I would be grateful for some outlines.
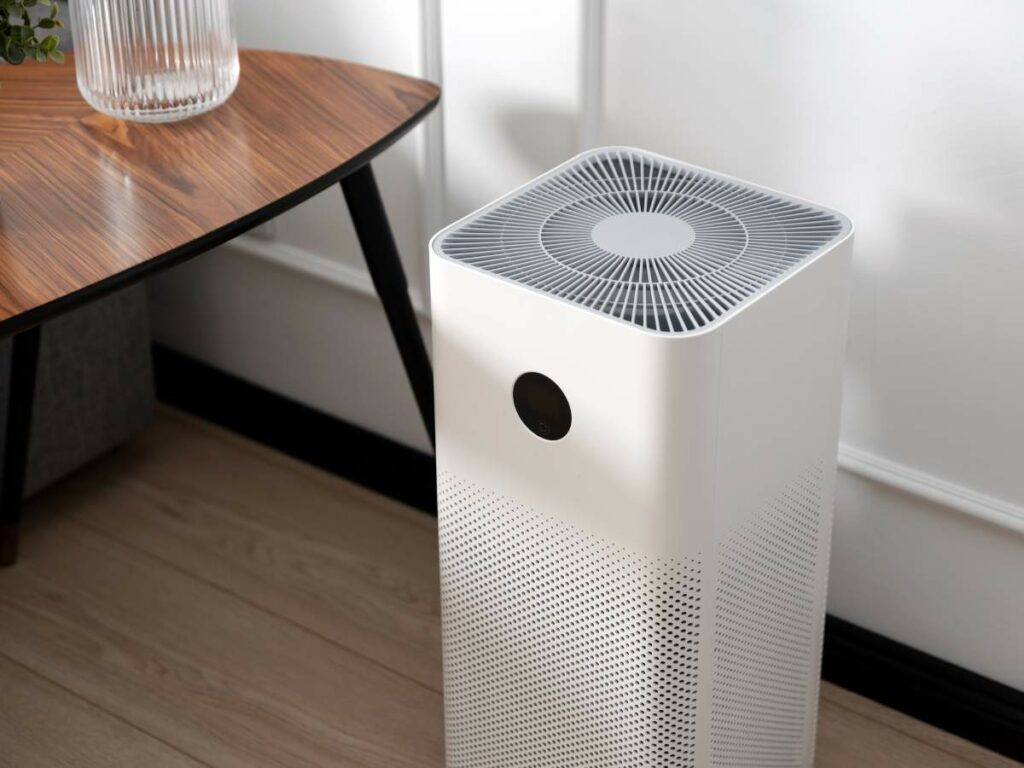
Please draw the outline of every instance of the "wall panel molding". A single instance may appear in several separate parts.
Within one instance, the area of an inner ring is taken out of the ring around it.
[[[443,66],[442,15],[441,0],[420,0],[421,49],[423,77],[441,86],[442,90],[441,102],[423,124],[422,157],[421,164],[423,176],[423,224],[426,230],[426,236],[430,237],[447,223],[445,204],[448,192],[446,174],[444,115],[445,107]],[[424,263],[422,293],[427,313],[429,311],[429,265]],[[428,259],[425,248],[419,258]]]
[[[998,526],[1024,534],[1024,507],[985,494],[976,490],[959,485],[890,460],[873,453],[842,443],[839,450],[839,467],[850,473]]]
[[[605,23],[606,13],[605,0],[580,0],[582,4],[580,35],[581,33],[580,81],[579,150],[584,151],[598,145],[602,133],[604,110],[605,36]]]
[[[267,241],[248,235],[243,235],[222,246],[222,250],[229,250],[306,276],[310,278],[336,287],[348,293],[370,298],[377,302],[377,296],[368,272],[363,266],[352,266],[314,252],[278,241]],[[414,286],[410,286],[410,295],[415,311],[425,318],[429,318],[429,309],[423,292]]]

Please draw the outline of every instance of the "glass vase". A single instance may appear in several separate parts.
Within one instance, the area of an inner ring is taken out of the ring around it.
[[[97,110],[119,118],[149,122],[168,122],[182,119],[208,111],[222,104],[236,88],[239,74],[238,51],[233,0],[72,0],[70,4],[77,82],[83,97]]]

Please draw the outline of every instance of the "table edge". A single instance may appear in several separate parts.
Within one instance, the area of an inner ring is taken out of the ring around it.
[[[170,250],[104,279],[0,321],[0,340],[11,337],[80,307],[211,250],[287,211],[332,186],[366,165],[404,136],[427,116],[440,103],[440,87],[423,79],[438,91],[431,99],[388,134],[339,166],[277,200],[179,247]]]

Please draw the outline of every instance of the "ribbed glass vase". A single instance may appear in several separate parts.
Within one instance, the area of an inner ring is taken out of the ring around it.
[[[70,4],[78,86],[83,96],[97,110],[124,119],[152,122],[166,122],[183,119],[217,107],[229,97],[238,83],[239,67],[233,0],[71,0]]]

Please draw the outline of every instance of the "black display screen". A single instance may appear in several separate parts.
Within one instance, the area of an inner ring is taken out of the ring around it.
[[[567,398],[555,382],[545,375],[535,372],[528,372],[519,376],[513,387],[513,399],[516,411],[527,428],[536,435],[547,440],[558,440],[565,436],[571,427],[572,415]]]

